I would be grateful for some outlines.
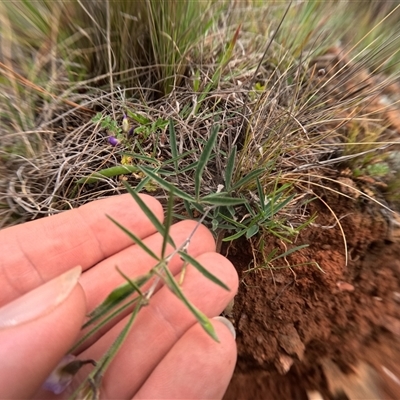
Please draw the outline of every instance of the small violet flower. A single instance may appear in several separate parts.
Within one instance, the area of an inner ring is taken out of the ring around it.
[[[132,137],[134,133],[134,129],[136,128],[132,127],[131,127],[128,132],[127,135],[128,138]]]
[[[117,138],[113,136],[109,136],[108,139],[108,143],[112,146],[114,147],[118,145],[119,143],[118,139]]]
[[[79,360],[74,356],[69,354],[64,357],[46,380],[42,386],[43,389],[53,392],[54,394],[58,394],[62,393],[71,382],[74,376],[79,370],[82,366],[89,363],[95,365],[95,361],[91,360]]]

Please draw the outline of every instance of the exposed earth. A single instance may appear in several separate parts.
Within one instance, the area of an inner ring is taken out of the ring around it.
[[[294,245],[309,244],[307,248],[302,249],[277,262],[273,269],[264,269],[245,273],[252,266],[253,253],[245,241],[229,249],[229,256],[235,265],[242,281],[231,315],[231,319],[237,331],[238,361],[233,378],[224,400],[243,399],[390,399],[400,399],[400,219],[397,214],[391,214],[371,200],[351,199],[327,192],[323,198],[332,208],[339,219],[339,224],[322,201],[316,200],[310,204],[311,212],[318,211],[318,216],[313,225],[302,231]],[[266,253],[277,247],[283,251],[287,250],[281,241],[271,237]],[[339,225],[344,229],[347,245],[347,266],[344,239]],[[311,263],[316,261],[324,273]]]

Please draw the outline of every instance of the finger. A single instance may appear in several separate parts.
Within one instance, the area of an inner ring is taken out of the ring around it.
[[[187,331],[168,353],[133,398],[138,399],[222,399],[233,373],[237,356],[235,339],[226,325],[219,321],[212,321],[220,342],[215,341],[204,333],[203,329],[197,324]]]
[[[0,280],[2,287],[0,293],[0,305],[10,301],[77,265],[81,265],[84,270],[130,245],[132,240],[110,221],[105,215],[109,215],[123,224],[141,238],[145,237],[155,232],[155,229],[130,195],[126,194],[92,202],[77,209],[0,231]],[[160,220],[164,217],[161,205],[157,200],[149,196],[142,195],[143,199]]]
[[[113,289],[126,282],[125,278],[117,271],[116,266],[126,275],[130,277],[136,277],[147,273],[151,268],[157,264],[157,261],[141,248],[136,245],[132,245],[118,253],[104,260],[97,265],[83,274],[80,282],[85,291],[89,313],[105,299]],[[215,250],[215,242],[213,237],[209,230],[201,224],[191,239],[188,249],[188,253],[194,257],[206,252],[211,252]],[[198,224],[194,221],[187,220],[179,222],[171,227],[170,231],[170,235],[177,247],[183,244]],[[163,237],[157,232],[143,240],[144,244],[157,255],[160,255],[163,241]],[[183,263],[178,254],[177,255],[170,260],[169,267],[173,274],[177,273],[181,268]],[[166,255],[170,254],[174,250],[172,246],[167,244]]]
[[[86,308],[84,293],[78,282],[80,271],[78,267],[30,292],[0,309],[0,399],[18,399],[29,398],[36,392],[71,346],[78,335],[85,314]]]
[[[98,265],[85,273],[82,277],[80,281],[86,295],[89,313],[107,297],[112,290],[126,281],[118,272],[115,267],[118,266],[128,277],[134,277],[142,275],[148,272],[157,263],[152,257],[138,246],[134,245],[105,260]],[[196,257],[203,253],[210,252],[215,250],[215,242],[213,237],[209,230],[202,225],[198,226],[195,221],[186,220],[173,225],[170,230],[170,235],[176,245],[179,246],[186,240],[197,226],[197,230],[191,238],[188,253],[194,257]],[[94,342],[131,311],[128,309],[103,327],[80,347],[78,351],[82,351]],[[162,246],[163,239],[160,234],[154,234],[143,241],[155,254],[160,254]],[[170,271],[174,274],[181,270],[183,263],[179,256],[175,256],[171,260],[169,264]],[[81,336],[82,337],[94,326],[90,326],[82,331]],[[166,255],[173,251],[172,246],[168,245]],[[142,286],[142,292],[147,290],[149,285]]]
[[[103,383],[103,389],[109,398],[124,398],[131,397],[140,387],[158,364],[178,340],[197,320],[187,308],[167,287],[163,287],[151,299],[149,305],[141,310],[129,336],[106,372]],[[225,283],[232,291],[227,291],[218,286],[192,267],[188,267],[182,289],[189,300],[210,318],[219,315],[236,293],[238,282],[237,273],[233,266],[226,258],[216,253],[201,254],[197,259],[205,268]],[[126,318],[118,324],[93,345],[79,357],[98,359],[108,348],[114,340],[126,322]]]

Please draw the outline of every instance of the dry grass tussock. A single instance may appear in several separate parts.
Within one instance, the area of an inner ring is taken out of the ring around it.
[[[336,180],[339,169],[349,166],[365,172],[365,164],[388,163],[387,156],[398,149],[399,137],[395,129],[395,117],[399,96],[396,84],[396,72],[387,73],[384,61],[378,63],[388,48],[380,44],[374,53],[364,57],[349,44],[323,46],[317,37],[310,37],[300,53],[296,54],[283,36],[257,33],[245,23],[239,28],[243,10],[230,9],[231,13],[204,36],[195,51],[186,57],[185,69],[180,68],[179,84],[175,78],[170,93],[160,93],[159,65],[136,67],[130,70],[137,78],[137,86],[125,86],[120,77],[126,77],[129,71],[111,71],[64,87],[58,94],[35,102],[35,125],[30,129],[2,132],[2,140],[16,151],[2,150],[2,177],[0,185],[1,225],[7,225],[60,212],[106,196],[124,192],[123,180],[135,187],[142,182],[142,190],[153,194],[164,201],[168,193],[153,181],[143,182],[144,174],[136,166],[147,166],[187,194],[194,194],[196,166],[214,126],[219,125],[217,141],[202,177],[201,196],[217,192],[224,181],[229,157],[236,145],[237,151],[233,172],[233,182],[237,182],[256,168],[263,168],[259,180],[267,196],[284,183],[291,183],[294,196],[282,213],[294,225],[303,223],[310,216],[304,213],[304,205],[324,188],[338,191],[327,180]],[[106,138],[113,134],[99,122],[91,120],[97,112],[109,117],[121,127],[126,113],[133,133],[121,133],[125,137],[117,147],[110,146]],[[257,201],[255,178],[236,188],[230,195]],[[385,185],[400,177],[391,164],[386,174],[374,178]],[[183,201],[177,199],[175,214],[187,215],[188,211]],[[29,154],[14,147],[28,141],[33,150]],[[176,144],[171,142],[171,123],[176,133]],[[376,201],[385,202],[385,198],[377,196]],[[19,80],[16,70],[12,78]],[[238,218],[246,214],[244,207]],[[278,25],[278,19],[273,25],[274,30]]]

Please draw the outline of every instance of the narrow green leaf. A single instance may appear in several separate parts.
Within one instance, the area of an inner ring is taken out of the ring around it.
[[[166,227],[160,222],[156,216],[142,199],[128,183],[124,182],[123,183],[124,185],[127,190],[131,195],[139,206],[140,208],[145,214],[160,234],[161,234],[164,238],[166,234]],[[175,249],[176,247],[172,239],[168,234],[167,237],[168,241]]]
[[[279,251],[277,250],[279,249],[275,248],[268,254],[267,259],[267,263],[271,262],[271,260],[273,260],[275,256],[275,254]]]
[[[173,121],[171,117],[169,120],[169,131],[170,147],[173,159],[175,160],[174,162],[175,172],[177,172],[179,167],[178,166],[177,158],[178,156],[178,150],[177,145],[176,134]]]
[[[310,246],[307,244],[304,245],[300,245],[290,249],[274,258],[273,258],[269,261],[272,262],[284,257],[286,257],[291,254],[299,250]]]
[[[285,191],[291,188],[292,186],[292,184],[290,183],[286,183],[279,187],[280,188],[275,189],[274,193],[280,193]],[[277,182],[275,183],[278,183],[278,179]]]
[[[126,323],[116,338],[108,349],[97,363],[94,369],[89,375],[94,381],[94,378],[97,374],[104,375],[106,369],[113,359],[124,342],[141,308],[143,307],[144,303],[138,302],[134,308]]]
[[[254,217],[258,214],[259,210],[258,206],[257,209],[258,210],[254,210],[249,203],[245,203],[245,206],[249,214],[253,217]]]
[[[141,298],[135,297],[134,299],[125,303],[121,306],[115,309],[111,312],[107,313],[107,315],[99,321],[76,342],[74,343],[73,347],[69,349],[68,353],[73,353],[84,343],[92,336],[99,331],[105,326],[119,316],[133,305]],[[86,326],[94,323],[89,321],[84,325]]]
[[[218,228],[220,229],[229,230],[229,231],[237,229],[237,227],[233,225],[221,223],[219,223]]]
[[[139,170],[137,166],[129,165],[123,165],[119,166],[115,166],[110,168],[104,169],[89,175],[80,179],[75,183],[80,184],[89,184],[97,182],[105,178],[109,178],[120,175],[135,173],[137,173]]]
[[[231,189],[234,190],[241,188],[243,186],[249,182],[254,180],[265,170],[260,168],[252,171],[248,174],[242,178],[233,185]]]
[[[83,329],[94,322],[99,318],[104,315],[108,312],[114,307],[129,296],[135,291],[133,287],[128,283],[124,283],[124,284],[118,287],[112,291],[102,303],[98,306],[89,314],[90,320],[86,322],[83,326]]]
[[[225,190],[229,192],[231,188],[232,179],[236,157],[237,151],[237,146],[234,146],[229,156],[226,167],[225,172]]]
[[[140,193],[143,188],[151,181],[151,178],[148,176],[147,176],[143,179],[142,179],[140,183],[136,186],[134,190],[136,193]]]
[[[181,258],[185,261],[189,263],[208,279],[228,291],[230,291],[230,288],[214,275],[212,274],[205,268],[194,258],[187,253],[183,251],[178,252]]]
[[[85,323],[83,327],[84,328],[91,324],[106,314],[132,294],[135,290],[135,285],[138,289],[151,279],[151,275],[147,274],[135,279],[133,287],[132,283],[125,283],[121,285],[112,291],[102,303],[98,306],[89,314],[90,320]]]
[[[184,168],[179,171],[180,174],[184,173],[197,168],[198,164],[198,161],[194,162],[190,164]]]
[[[265,196],[264,191],[261,185],[261,183],[258,177],[257,177],[256,181],[258,194],[259,200],[260,198],[261,209],[264,210],[265,206]]]
[[[136,284],[136,282],[132,280],[121,270],[117,267],[116,268],[118,272],[132,287],[139,295],[139,296],[143,297],[143,294],[141,290],[140,291],[140,286]]]
[[[279,197],[280,199],[281,195],[280,193],[275,199],[273,195],[273,197],[270,202],[266,204],[265,209],[264,215],[266,218],[270,218],[281,210],[294,199],[294,195],[290,196],[284,200],[279,202]]]
[[[148,254],[153,258],[158,261],[161,261],[159,257],[149,248],[145,245],[141,239],[118,222],[111,217],[107,215],[108,218],[124,232],[140,247]]]
[[[134,120],[141,125],[151,124],[151,120],[144,116],[138,113],[135,113],[129,110],[127,110],[127,112],[128,116]]]
[[[192,313],[203,328],[215,341],[220,342],[217,336],[213,326],[210,321],[209,318],[198,309],[188,300],[175,280],[173,276],[167,267],[164,269],[165,275],[165,282],[170,289],[185,305]]]
[[[186,193],[167,182],[162,178],[160,177],[153,171],[145,167],[138,167],[142,172],[149,176],[155,181],[162,187],[170,192],[171,191],[173,190],[175,195],[184,200],[186,200],[190,202],[194,202],[194,198],[189,195]]]
[[[161,258],[165,259],[166,248],[169,241],[170,243],[172,239],[170,237],[169,233],[172,222],[173,206],[174,200],[173,191],[169,192],[169,196],[166,213],[165,222],[165,227],[163,235],[163,241],[162,245]]]
[[[250,227],[249,227],[246,232],[246,239],[250,239],[252,236],[256,235],[259,231],[259,227],[258,225],[254,225]]]
[[[209,160],[218,135],[219,129],[219,125],[217,124],[212,127],[212,130],[209,139],[205,145],[198,161],[198,166],[195,173],[195,197],[197,200],[199,199],[202,175],[207,164]]]
[[[239,238],[245,234],[247,230],[248,229],[244,229],[228,237],[225,237],[222,241],[226,242],[229,241],[235,240]]]
[[[193,219],[194,218],[193,213],[191,209],[190,204],[187,200],[183,200],[186,212],[188,213],[189,218]]]
[[[235,229],[236,228],[240,227],[246,229],[247,227],[247,226],[227,216],[220,213],[217,215],[222,218],[228,222],[235,225]]]
[[[243,198],[237,198],[229,197],[224,193],[212,193],[214,194],[207,195],[203,197],[199,200],[200,202],[217,206],[232,206],[237,205],[244,204],[248,201],[247,200]]]

